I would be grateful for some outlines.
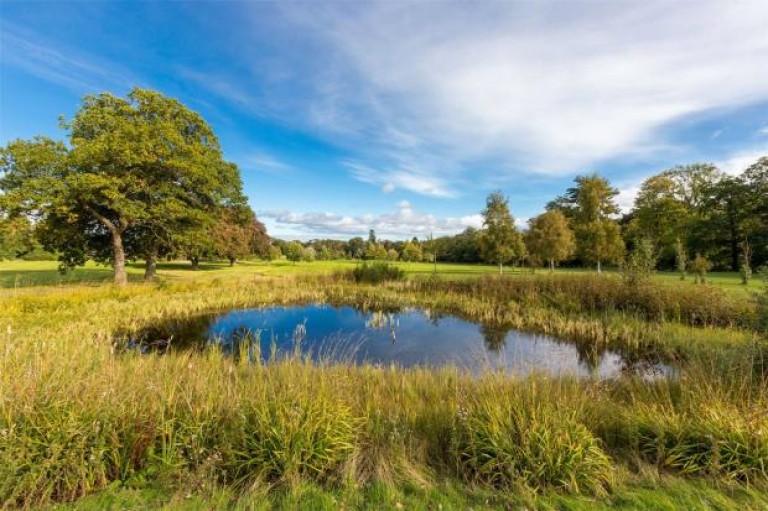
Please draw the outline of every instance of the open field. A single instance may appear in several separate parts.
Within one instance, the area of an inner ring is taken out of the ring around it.
[[[761,312],[742,295],[718,291],[733,284],[724,276],[717,286],[674,285],[660,278],[644,288],[628,289],[614,276],[519,275],[505,279],[415,279],[372,286],[305,272],[333,273],[341,267],[336,262],[289,265],[247,263],[233,267],[211,266],[196,273],[174,264],[161,268],[161,282],[127,286],[93,285],[103,270],[89,267],[82,274],[93,278],[88,285],[16,287],[0,295],[0,357],[0,498],[6,507],[35,507],[76,500],[62,509],[140,508],[167,505],[169,509],[365,508],[448,509],[540,508],[598,509],[612,505],[629,509],[765,509],[768,472],[768,398],[759,339],[749,326]],[[206,312],[265,305],[311,302],[342,303],[368,309],[414,306],[453,313],[472,320],[563,337],[587,348],[605,346],[628,353],[650,350],[681,367],[678,379],[648,381],[630,377],[609,381],[538,375],[525,378],[490,373],[478,378],[454,370],[312,364],[299,357],[268,365],[231,360],[215,350],[143,356],[115,351],[113,333]],[[33,268],[50,276],[52,263],[13,263],[11,271]],[[481,274],[487,267],[449,267],[458,275]],[[411,273],[432,271],[430,265],[411,265]]]
[[[162,262],[158,264],[158,277],[170,280],[218,278],[225,276],[278,276],[327,274],[352,268],[360,263],[346,260],[291,263],[286,261],[242,261],[231,267],[225,262],[201,264],[200,270],[194,272],[187,261]],[[113,270],[109,267],[91,263],[62,275],[57,269],[58,263],[54,261],[15,261],[0,261],[0,287],[21,287],[86,283],[107,283],[111,281]],[[442,263],[437,264],[437,274],[447,278],[469,278],[487,275],[498,275],[497,266]],[[708,275],[708,282],[729,291],[737,293],[759,290],[762,284],[756,275],[747,286],[742,285],[740,276],[735,272],[713,272]],[[430,276],[436,268],[432,263],[412,263],[398,262],[397,265],[405,270],[409,276]],[[654,279],[672,284],[693,285],[693,277],[689,276],[681,284],[678,274],[670,272],[657,272]],[[128,265],[129,279],[133,282],[141,281],[144,271],[142,261]],[[594,270],[575,268],[556,269],[555,274],[594,275]],[[528,268],[505,269],[505,274],[526,274],[531,272]],[[546,269],[537,269],[535,274],[548,274]]]

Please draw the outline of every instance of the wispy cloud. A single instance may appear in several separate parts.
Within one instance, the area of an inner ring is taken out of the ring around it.
[[[439,176],[424,173],[417,168],[409,169],[385,170],[375,169],[364,164],[351,161],[344,161],[343,165],[349,169],[351,175],[360,182],[368,183],[380,186],[383,192],[390,193],[399,188],[428,196],[448,198],[458,196],[456,192]]]
[[[403,239],[415,236],[423,237],[431,232],[435,235],[445,235],[457,233],[469,227],[479,228],[482,224],[482,219],[479,214],[457,217],[440,218],[433,215],[416,212],[408,201],[400,201],[394,211],[378,215],[366,214],[358,216],[348,216],[325,212],[300,213],[285,211],[259,211],[259,217],[271,219],[278,228],[288,228],[296,231],[301,238],[327,236],[343,238],[366,235],[369,229],[374,229],[378,235]]]
[[[107,89],[120,89],[141,84],[141,81],[128,70],[91,54],[79,50],[46,40],[45,36],[4,22],[0,34],[0,45],[2,49],[0,60],[3,64],[15,67],[37,77],[70,89],[78,93],[87,93]]]
[[[311,103],[324,113],[314,118],[319,130],[333,129],[358,134],[372,160],[387,160],[396,168],[403,157],[411,162],[398,177],[403,182],[407,173],[419,182],[441,179],[440,190],[449,189],[469,174],[473,182],[483,178],[482,162],[494,160],[495,178],[528,172],[557,175],[587,169],[614,158],[664,152],[674,147],[666,127],[685,118],[725,108],[735,108],[768,100],[768,36],[768,10],[759,2],[720,2],[715,0],[692,3],[649,2],[628,4],[597,2],[554,4],[489,3],[485,4],[376,2],[360,4],[325,4],[308,8],[285,7],[289,18],[314,32],[325,45],[333,72],[323,74]],[[439,153],[457,168],[447,169],[429,160]],[[389,176],[370,180],[375,185],[403,186]],[[435,186],[413,185],[412,190],[434,196]]]
[[[250,171],[278,175],[285,175],[293,172],[293,167],[281,160],[265,151],[257,149],[245,155],[239,156],[234,159],[243,171]]]

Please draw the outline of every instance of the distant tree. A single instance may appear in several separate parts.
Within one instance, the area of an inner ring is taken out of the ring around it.
[[[392,261],[397,261],[399,257],[399,255],[398,251],[393,248],[392,248],[387,251],[387,260]]]
[[[676,266],[677,270],[680,275],[680,280],[685,280],[688,262],[688,257],[685,245],[680,238],[677,238],[675,243],[676,257]]]
[[[387,260],[387,250],[383,244],[377,243],[373,243],[369,242],[366,246],[364,254],[364,258],[370,260]]]
[[[311,247],[303,247],[301,253],[301,260],[307,262],[314,262],[317,257],[316,252],[314,248],[310,246]]]
[[[269,246],[268,250],[268,254],[267,256],[270,261],[280,260],[283,256],[281,249],[277,246],[273,244]]]
[[[421,261],[423,257],[421,246],[418,242],[411,241],[407,241],[404,245],[401,257],[404,261],[411,262]]]
[[[571,256],[575,250],[575,238],[573,232],[568,225],[568,221],[563,213],[559,210],[550,210],[534,218],[529,221],[529,230],[526,237],[528,252],[549,263],[550,272],[554,270],[555,265]]]
[[[298,241],[292,241],[287,244],[286,249],[286,256],[288,260],[294,262],[294,263],[302,260],[303,252],[303,245]]]
[[[356,237],[349,240],[347,244],[347,250],[349,258],[354,259],[360,259],[364,257],[366,245],[364,240],[360,237]]]
[[[157,239],[159,245],[169,241],[169,233],[179,234],[186,229],[197,230],[201,225],[213,223],[218,206],[243,200],[240,178],[236,167],[224,161],[217,139],[208,124],[197,114],[175,100],[167,98],[156,92],[136,88],[124,99],[106,93],[87,96],[71,121],[61,123],[69,135],[69,146],[44,138],[11,142],[0,152],[0,188],[4,194],[4,204],[12,203],[14,209],[39,217],[41,223],[49,223],[47,243],[56,243],[63,265],[70,266],[83,263],[87,256],[109,259],[113,263],[115,284],[127,283],[126,257],[155,256],[152,239],[139,240],[138,234]],[[123,238],[134,228],[132,247],[149,251],[152,255],[127,253]]]
[[[752,250],[751,246],[747,240],[745,240],[740,244],[741,252],[741,258],[740,273],[742,280],[742,285],[748,285],[750,279],[752,275],[751,259],[752,257]]]
[[[369,244],[373,244],[373,245],[377,244],[377,240],[376,235],[374,229],[370,229],[369,231],[368,242]]]
[[[481,235],[481,252],[485,261],[494,264],[498,264],[500,275],[503,271],[503,264],[515,260],[523,255],[520,251],[524,248],[521,237],[514,225],[514,219],[509,209],[508,199],[499,191],[494,191],[487,198],[485,208],[482,212],[484,229]]]
[[[325,261],[332,260],[333,256],[332,252],[329,247],[324,245],[324,247],[323,245],[318,253],[318,259]]]
[[[693,211],[691,207],[687,202],[679,184],[673,175],[667,172],[646,179],[643,183],[634,204],[631,221],[628,227],[628,236],[632,242],[637,242],[643,239],[653,239],[658,245],[659,257],[668,264],[672,262],[677,254],[676,245],[678,239],[688,239],[692,219]]]
[[[424,259],[428,261],[433,263],[433,272],[437,274],[437,260],[439,249],[439,244],[435,238],[432,232],[430,231],[425,240],[422,246],[422,255]]]
[[[633,286],[648,280],[653,275],[656,265],[658,256],[657,255],[654,242],[647,237],[638,241],[621,264],[622,277],[626,283]]]
[[[218,256],[226,258],[232,267],[237,260],[253,255],[266,256],[269,249],[269,240],[264,225],[258,221],[252,210],[246,206],[221,208],[217,222],[210,228],[210,235],[213,241],[213,248]]]
[[[575,179],[576,186],[567,190],[566,195],[549,204],[549,209],[559,209],[573,221],[576,239],[577,252],[584,262],[596,264],[598,274],[602,269],[602,263],[607,262],[619,263],[624,254],[624,245],[619,226],[613,218],[620,212],[615,200],[619,191],[610,186],[609,182],[596,174],[588,176],[580,176]]]

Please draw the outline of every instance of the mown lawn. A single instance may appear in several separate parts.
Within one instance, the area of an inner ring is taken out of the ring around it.
[[[345,260],[291,263],[286,261],[242,261],[231,267],[227,262],[204,262],[196,272],[187,261],[162,262],[158,264],[158,274],[160,278],[174,281],[188,279],[196,280],[229,276],[276,276],[328,274],[353,268],[360,263]],[[0,261],[0,288],[75,284],[97,284],[110,282],[112,275],[112,267],[89,263],[64,274],[58,271],[58,263],[54,261],[15,261]],[[395,263],[405,270],[409,276],[429,276],[436,272],[443,278],[467,278],[498,274],[498,267],[486,265],[438,263],[436,267],[430,263],[411,263],[400,262]],[[740,275],[735,272],[714,272],[708,275],[708,282],[730,292],[743,293],[759,289],[761,285],[759,277],[754,277],[748,286],[742,285]],[[669,284],[694,285],[692,276],[681,282],[678,274],[670,272],[657,272],[655,279]],[[128,264],[129,279],[133,282],[142,281],[144,271],[141,261]],[[556,269],[556,274],[591,274],[595,270],[574,268]],[[527,268],[506,268],[505,274],[527,274],[532,271]],[[537,269],[535,274],[546,275],[548,270]]]

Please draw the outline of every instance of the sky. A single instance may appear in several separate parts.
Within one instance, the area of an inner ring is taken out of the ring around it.
[[[151,88],[178,99],[203,115],[217,133],[226,158],[239,165],[250,204],[273,236],[289,239],[348,238],[375,230],[379,237],[399,239],[449,234],[482,224],[481,211],[488,193],[498,188],[509,197],[512,212],[520,226],[570,186],[576,176],[598,172],[619,189],[618,204],[627,212],[643,179],[678,164],[713,162],[726,172],[737,173],[768,152],[768,1],[484,2],[397,1],[380,2],[90,1],[0,1],[0,144],[40,134],[64,139],[57,120],[72,117],[84,95],[106,91],[123,96],[134,86]]]

